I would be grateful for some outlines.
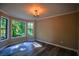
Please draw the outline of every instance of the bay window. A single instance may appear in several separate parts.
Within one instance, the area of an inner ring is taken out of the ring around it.
[[[13,20],[15,19],[11,20],[11,25],[8,29],[9,24],[8,26],[8,19],[5,17],[1,16],[0,19],[0,40],[4,40],[7,39],[8,32],[7,32],[11,27],[11,32],[8,33],[11,33],[12,38],[13,37],[21,37],[28,36],[28,38],[33,38],[34,36],[34,23],[32,22],[27,22],[27,23],[23,21],[17,20]],[[27,28],[27,29],[26,30],[26,28]]]

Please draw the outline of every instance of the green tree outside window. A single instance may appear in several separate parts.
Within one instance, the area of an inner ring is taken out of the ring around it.
[[[27,33],[29,37],[33,37],[33,32],[34,26],[33,22],[28,22],[27,25],[27,29],[28,27]]]
[[[7,20],[8,22],[7,18],[2,16],[0,19],[0,39],[2,40],[7,39]]]
[[[25,34],[25,23],[20,21],[12,20],[12,37],[24,36]]]

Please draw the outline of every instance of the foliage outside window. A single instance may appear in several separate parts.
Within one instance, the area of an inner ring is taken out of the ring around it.
[[[7,38],[7,24],[8,26],[7,21],[9,20],[5,19],[7,18],[2,16],[0,19],[0,40],[8,39]]]
[[[24,31],[27,31],[27,34],[29,38],[32,38],[34,35],[34,23],[32,22],[28,22],[27,25],[27,30],[25,30],[26,26],[25,28],[26,24],[26,23],[21,21],[13,20],[11,22],[11,33],[12,37],[17,37],[21,36],[22,37],[26,35],[26,32]],[[8,39],[7,38],[7,31],[8,19],[7,21],[6,17],[1,17],[0,20],[0,40]],[[10,28],[9,27],[9,29],[10,29]]]
[[[30,38],[34,36],[33,35],[34,23],[32,22],[28,22],[27,25],[27,34]]]
[[[25,32],[26,34],[25,29],[25,23],[21,21],[12,20],[12,37],[15,37],[22,36],[20,37],[25,36]]]

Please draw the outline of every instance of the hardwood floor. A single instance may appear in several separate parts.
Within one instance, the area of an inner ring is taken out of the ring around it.
[[[36,41],[31,42],[33,41],[29,42],[25,42],[18,44],[6,47],[5,49],[0,50],[0,55],[3,56],[77,56],[77,53],[73,51],[68,50],[54,46],[40,42]]]
[[[77,53],[73,51],[68,50],[61,48],[53,46],[49,47],[46,47],[46,49],[38,54],[38,56],[77,56]],[[49,46],[49,45],[48,44],[48,46]]]
[[[62,48],[51,45],[45,43],[39,42],[41,43],[45,46],[46,46],[45,50],[44,50],[37,55],[39,56],[78,56],[77,52],[76,52]]]

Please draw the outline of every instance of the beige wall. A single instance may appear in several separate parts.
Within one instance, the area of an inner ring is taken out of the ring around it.
[[[13,39],[11,36],[11,26],[10,28],[11,24],[9,23],[8,27],[9,25],[9,29],[8,34],[9,34],[8,39],[7,39],[4,41],[0,42],[0,48],[4,46],[8,46],[9,45],[18,43],[23,42],[27,40],[27,36],[23,37],[15,38]],[[5,14],[1,12],[0,11],[0,16],[5,16],[9,17],[9,21],[11,22],[12,19],[15,19],[22,20],[14,17],[8,16]]]
[[[40,19],[37,23],[37,36],[38,40],[50,42],[49,43],[55,44],[69,48],[77,50],[78,49],[77,40],[77,13],[73,13],[73,14],[64,15],[50,18],[45,19],[41,20]]]

